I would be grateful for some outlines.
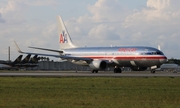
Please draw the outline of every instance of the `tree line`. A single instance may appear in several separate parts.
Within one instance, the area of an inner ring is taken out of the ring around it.
[[[174,63],[180,65],[180,59],[176,59],[173,58],[169,59],[168,60],[166,63]]]

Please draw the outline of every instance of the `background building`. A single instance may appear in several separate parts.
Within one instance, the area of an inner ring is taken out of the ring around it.
[[[47,61],[40,61],[38,64],[38,66],[33,68],[33,69],[38,70],[56,70],[56,71],[60,70],[64,71],[68,70],[81,71],[85,71],[89,70],[89,67],[85,66],[82,66],[74,64],[71,63],[66,61],[62,62]]]

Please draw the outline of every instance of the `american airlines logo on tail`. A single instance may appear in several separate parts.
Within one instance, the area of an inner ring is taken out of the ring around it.
[[[67,33],[66,35],[64,30],[63,32],[62,30],[62,34],[60,34],[60,43],[68,43],[67,37]]]

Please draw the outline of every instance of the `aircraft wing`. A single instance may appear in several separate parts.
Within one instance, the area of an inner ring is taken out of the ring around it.
[[[43,48],[35,47],[30,47],[29,45],[29,49],[30,48],[36,49],[49,51],[54,52],[63,53],[63,51],[55,50]]]
[[[21,51],[16,42],[14,42],[16,46],[19,53],[27,54],[36,55],[47,56],[59,58],[69,60],[75,60],[79,61],[80,60],[88,62],[93,61],[93,59],[89,58],[76,57],[72,56],[59,55],[47,54],[37,53],[25,52]],[[37,48],[36,47],[36,49],[37,49]],[[49,49],[49,51],[50,51],[50,50]]]
[[[38,53],[24,52],[20,51],[19,53],[28,54],[35,55],[46,56],[59,58],[69,60],[75,60],[79,61],[80,60],[87,61],[88,62],[93,60],[89,58],[76,57],[72,56],[69,56],[60,55],[46,54]]]

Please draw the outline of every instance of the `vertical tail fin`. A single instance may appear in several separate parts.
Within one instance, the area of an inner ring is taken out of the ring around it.
[[[24,55],[19,55],[19,57],[17,57],[15,61],[14,60],[13,65],[21,62],[22,56]]]
[[[57,17],[58,25],[58,32],[59,36],[60,50],[71,48],[77,47],[73,44],[73,43],[69,34],[66,28],[66,26],[65,26],[63,21],[61,17],[59,16]]]
[[[36,55],[30,59],[29,63],[38,63],[39,57],[38,59],[38,55]]]
[[[21,62],[22,63],[28,63],[30,59],[31,55],[32,54],[28,54]]]

